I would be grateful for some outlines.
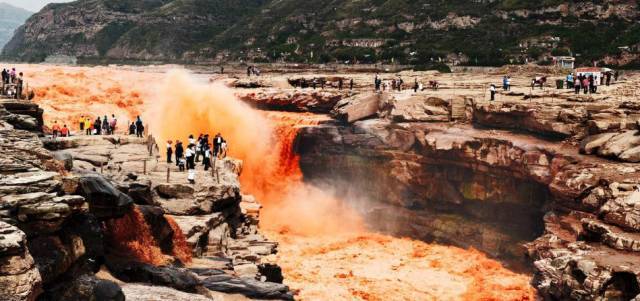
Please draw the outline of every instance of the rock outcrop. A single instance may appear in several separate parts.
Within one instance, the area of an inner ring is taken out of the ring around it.
[[[165,294],[211,298],[229,293],[242,294],[250,298],[293,299],[289,289],[280,283],[268,282],[274,279],[281,282],[283,276],[273,274],[280,269],[263,268],[262,258],[276,252],[277,245],[260,235],[257,228],[259,204],[250,196],[241,196],[238,178],[242,168],[242,162],[232,159],[217,161],[215,173],[199,171],[197,185],[187,184],[184,174],[175,174],[172,181],[166,182],[167,166],[156,161],[157,149],[143,139],[124,137],[107,137],[39,138],[40,126],[24,128],[21,120],[37,120],[29,114],[40,109],[9,111],[0,105],[0,226],[0,299],[14,301],[49,300],[101,300],[118,301],[140,297],[125,294],[138,292],[129,288],[123,292],[119,284],[96,275],[102,267],[120,281],[142,283],[166,287]],[[19,104],[12,103],[12,108],[22,108]],[[171,288],[185,293],[171,292]]]
[[[291,299],[291,294],[285,285],[269,282],[273,279],[282,280],[281,270],[261,268],[262,258],[277,252],[277,243],[269,241],[258,233],[258,213],[260,206],[253,197],[241,194],[239,178],[243,162],[230,158],[216,161],[215,170],[203,171],[199,165],[195,184],[189,184],[186,180],[186,173],[178,171],[176,166],[158,162],[157,148],[149,146],[146,140],[123,137],[102,137],[88,136],[45,140],[46,147],[70,154],[75,175],[66,178],[65,188],[88,198],[88,210],[98,219],[125,218],[114,225],[109,235],[117,235],[121,228],[139,220],[128,213],[132,209],[138,212],[151,238],[146,238],[165,256],[170,257],[173,264],[158,266],[139,260],[123,259],[118,256],[124,246],[115,249],[109,244],[105,245],[106,267],[119,280],[167,287],[191,294],[207,291],[222,293],[242,294],[250,298]],[[183,248],[190,254],[178,254],[175,248]],[[193,257],[193,262],[184,262],[185,257]],[[217,276],[215,281],[210,278],[214,270]],[[279,275],[272,274],[274,270],[280,271]],[[141,254],[136,250],[130,250],[135,254]],[[97,166],[91,161],[100,162]],[[185,246],[180,245],[183,238]]]
[[[74,189],[68,190],[69,182],[65,178],[63,163],[56,160],[40,141],[42,112],[35,104],[4,100],[0,105],[0,170],[0,216],[1,234],[0,253],[3,259],[0,263],[0,276],[3,282],[0,300],[33,300],[40,298],[55,300],[84,300],[99,296],[106,297],[104,300],[122,300],[120,288],[115,284],[96,279],[93,275],[97,264],[102,261],[103,245],[100,235],[102,231],[90,209],[90,203],[99,201],[92,195],[78,195]],[[109,203],[102,207],[108,211],[114,210]]]
[[[256,91],[243,93],[238,95],[240,99],[259,109],[299,112],[329,113],[338,102],[349,95],[349,92],[336,91],[316,90],[307,89],[305,90],[298,90],[286,92],[276,90]]]
[[[617,298],[628,300],[639,294],[640,258],[637,253],[640,246],[637,208],[640,170],[636,164],[610,161],[598,156],[633,162],[631,154],[637,146],[635,130],[623,131],[627,126],[607,127],[606,132],[587,138],[580,147],[541,138],[560,138],[581,139],[594,131],[589,127],[595,117],[609,109],[610,104],[569,106],[534,103],[526,104],[467,102],[466,106],[473,125],[449,123],[449,118],[438,119],[430,116],[448,116],[445,104],[429,110],[425,101],[416,99],[400,105],[392,101],[387,115],[381,110],[365,119],[351,123],[333,122],[303,129],[296,139],[296,149],[301,157],[300,164],[306,180],[336,188],[338,194],[367,202],[354,204],[356,208],[362,208],[371,227],[394,234],[479,249],[517,269],[535,271],[534,283],[545,300],[577,300]],[[429,111],[429,118],[420,117]]]

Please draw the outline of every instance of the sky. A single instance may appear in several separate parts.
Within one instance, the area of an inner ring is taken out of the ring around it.
[[[49,3],[70,2],[74,0],[0,0],[0,2],[4,2],[10,4],[14,6],[19,7],[26,9],[30,11],[37,12],[47,4]]]

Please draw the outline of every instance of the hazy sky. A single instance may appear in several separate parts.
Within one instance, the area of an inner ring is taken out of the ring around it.
[[[39,11],[42,7],[49,3],[66,2],[70,2],[74,0],[0,0],[0,2],[3,2],[19,7],[35,12]]]

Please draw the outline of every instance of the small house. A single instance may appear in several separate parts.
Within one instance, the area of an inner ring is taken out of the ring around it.
[[[575,63],[575,58],[570,56],[554,56],[553,59],[554,65],[560,68],[567,69],[574,69]]]

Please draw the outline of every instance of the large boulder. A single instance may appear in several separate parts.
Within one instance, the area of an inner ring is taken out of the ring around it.
[[[80,178],[78,184],[78,189],[77,193],[85,197],[88,202],[91,213],[100,219],[105,219],[121,217],[129,210],[133,203],[133,200],[127,195],[115,188],[113,184],[112,184],[103,177],[98,175],[88,175]]]
[[[98,279],[94,276],[84,274],[68,282],[63,282],[47,292],[44,299],[50,301],[84,301],[88,300],[97,301],[125,301],[125,296],[121,288],[117,283],[108,280]]]
[[[219,272],[204,279],[203,284],[205,287],[213,291],[235,294],[240,294],[250,298],[281,300],[293,300],[293,297],[287,286],[283,284],[270,282],[263,282],[249,278],[239,278],[226,274],[222,271]]]
[[[196,276],[187,270],[169,266],[165,266],[159,267],[144,263],[136,262],[115,258],[108,258],[106,266],[113,275],[120,280],[126,282],[137,282],[150,284],[170,287],[185,292],[196,292],[197,288],[201,283]]]

